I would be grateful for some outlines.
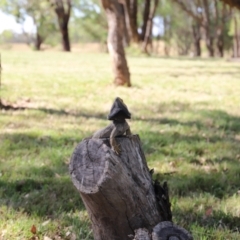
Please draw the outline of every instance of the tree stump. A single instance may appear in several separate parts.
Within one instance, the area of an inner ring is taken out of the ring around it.
[[[79,191],[83,201],[86,207],[92,223],[94,238],[97,240],[117,239],[121,240],[128,239],[128,234],[134,234],[134,230],[140,228],[144,227],[150,230],[161,221],[161,217],[157,205],[151,178],[141,146],[140,141],[138,136],[133,136],[132,138],[122,137],[117,138],[117,142],[121,145],[122,152],[120,158],[112,151],[109,143],[109,139],[87,139],[80,143],[75,150],[72,156],[70,167],[73,182],[75,186]]]
[[[73,183],[78,190],[88,212],[91,221],[95,240],[129,240],[130,235],[136,239],[146,240],[150,239],[152,231],[157,224],[165,220],[159,207],[158,200],[155,194],[152,178],[148,168],[138,135],[134,135],[129,138],[125,136],[117,137],[116,140],[121,147],[122,151],[120,157],[110,148],[109,138],[93,139],[92,138],[84,139],[76,148],[72,156],[69,168]],[[144,231],[137,229],[145,229]]]

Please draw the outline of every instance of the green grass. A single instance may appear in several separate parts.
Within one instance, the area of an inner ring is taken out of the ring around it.
[[[108,124],[106,117],[113,101],[116,96],[123,98],[132,113],[131,131],[140,135],[149,166],[155,169],[155,178],[169,182],[174,222],[192,232],[195,239],[208,240],[239,239],[240,225],[240,97],[240,71],[239,64],[215,59],[211,60],[153,58],[128,56],[132,78],[133,88],[117,88],[112,85],[112,74],[109,56],[104,54],[90,54],[51,52],[24,52],[2,51],[2,81],[1,99],[26,107],[26,110],[10,111],[1,110],[0,119],[0,239],[30,239],[33,235],[30,228],[35,224],[40,240],[45,236],[54,239],[92,239],[90,224],[86,211],[77,192],[70,179],[68,171],[69,159],[77,143],[98,129]]]

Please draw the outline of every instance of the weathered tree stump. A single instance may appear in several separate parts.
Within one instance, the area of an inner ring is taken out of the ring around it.
[[[91,221],[95,240],[128,240],[130,235],[135,235],[135,239],[139,239],[144,240],[151,239],[151,234],[155,226],[160,222],[165,220],[158,203],[159,199],[155,195],[152,178],[148,168],[138,135],[134,135],[130,138],[124,136],[116,138],[117,143],[120,144],[122,151],[120,157],[110,148],[109,138],[93,139],[95,138],[84,139],[76,148],[72,156],[69,168],[73,183],[80,193],[82,199],[88,212]],[[144,239],[147,230],[149,232]],[[141,228],[146,230],[137,230]]]
[[[161,221],[161,217],[157,205],[151,178],[141,146],[138,136],[134,136],[131,138],[123,137],[117,138],[117,142],[121,145],[122,152],[120,157],[115,154],[111,149],[108,139],[86,139],[78,145],[73,154],[70,166],[70,170],[75,187],[79,190],[80,194],[89,214],[92,224],[94,236],[95,240],[113,240],[117,239],[121,240],[128,239],[128,234],[134,234],[134,230],[140,228],[144,227],[150,230]]]

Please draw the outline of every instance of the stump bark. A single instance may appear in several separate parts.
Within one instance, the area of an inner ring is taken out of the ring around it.
[[[95,240],[130,240],[129,236],[135,237],[135,239],[147,240],[152,239],[151,235],[155,226],[160,222],[166,220],[162,213],[161,207],[159,207],[159,196],[156,198],[151,174],[150,174],[138,135],[134,135],[130,138],[125,136],[115,138],[122,151],[120,157],[110,148],[109,138],[93,139],[84,139],[76,148],[72,156],[69,168],[73,183],[79,192],[90,217]],[[164,228],[164,234],[166,235],[166,228]],[[170,228],[171,232],[174,229]]]
[[[133,234],[135,229],[142,228],[152,229],[158,223],[162,220],[157,205],[151,178],[141,146],[140,141],[138,136],[134,135],[131,139],[126,137],[121,137],[117,138],[117,142],[121,145],[122,152],[120,157],[115,154],[111,149],[108,139],[86,139],[77,146],[72,156],[70,167],[70,171],[74,185],[78,190],[85,205],[91,220],[94,234],[94,239],[98,240],[117,239],[121,240],[128,239],[128,235]]]

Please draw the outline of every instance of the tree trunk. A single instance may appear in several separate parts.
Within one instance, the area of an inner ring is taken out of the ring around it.
[[[62,38],[62,42],[63,50],[66,51],[71,51],[70,42],[69,38],[68,25],[66,25],[62,27],[61,30]]]
[[[107,18],[108,24],[108,49],[110,54],[112,58],[113,65],[113,69],[115,77],[114,84],[117,85],[124,85],[131,86],[130,79],[130,75],[124,50],[123,43],[123,23],[121,11],[121,7],[117,0],[101,0],[103,7],[105,10]]]
[[[150,12],[151,1],[149,0],[145,0],[143,15],[143,22],[141,30],[140,39],[142,41],[144,41],[145,35],[146,33],[148,20]]]
[[[221,0],[225,3],[228,4],[232,7],[235,7],[239,9],[240,11],[240,4],[239,0]]]
[[[65,5],[63,1],[64,0],[55,0],[55,11],[57,15],[59,27],[61,32],[62,38],[62,42],[63,50],[65,51],[69,51],[71,50],[70,45],[69,35],[68,28],[68,24],[70,16],[71,10],[71,0],[66,0]]]
[[[159,33],[156,38],[156,43],[154,48],[154,52],[157,56],[159,53],[159,49],[161,37]]]
[[[238,20],[236,16],[234,16],[234,37],[233,41],[234,39],[233,50],[233,57],[236,58],[240,57],[240,52],[239,35],[238,24]]]
[[[217,43],[218,55],[221,57],[225,56],[224,55],[224,37],[221,29],[217,30],[219,31],[217,34]]]
[[[146,31],[145,34],[143,43],[142,47],[142,51],[146,53],[148,53],[148,52],[147,48],[149,43],[150,43],[150,40],[152,32],[153,18],[155,14],[159,1],[160,0],[154,0],[154,4],[148,18]]]
[[[212,30],[211,32],[212,25],[211,27],[210,10],[210,4],[208,0],[203,0],[204,18],[203,27],[204,25],[205,32],[205,36],[206,46],[208,50],[209,56],[210,57],[214,57],[214,37],[212,35]]]
[[[208,35],[206,37],[206,46],[208,50],[208,53],[209,57],[214,57],[214,49],[213,42],[214,44],[213,38]]]
[[[126,18],[127,27],[130,38],[132,42],[137,43],[139,42],[138,23],[137,25],[137,16],[138,6],[137,8],[138,1],[136,0],[124,0],[124,5],[126,16],[125,14]]]
[[[215,0],[214,0],[215,12],[216,17],[215,21],[217,26],[216,29],[216,45],[218,53],[219,56],[222,57],[224,56],[224,33],[225,25],[226,11],[226,7],[224,3],[223,4],[221,13],[221,15],[219,11],[220,9],[219,1]]]
[[[42,50],[41,49],[41,44],[43,43],[43,39],[37,31],[35,42],[34,49],[38,51]]]
[[[127,11],[124,3],[120,3],[120,7],[122,16],[121,18],[123,22],[122,21],[123,29],[123,41],[124,47],[127,46],[131,45],[130,44],[130,37],[128,28],[127,15]]]
[[[69,168],[73,183],[79,192],[92,222],[92,227],[95,240],[129,240],[129,235],[147,236],[145,232],[156,232],[156,236],[168,236],[176,236],[183,240],[193,239],[188,234],[189,238],[180,238],[184,232],[170,222],[164,222],[171,219],[171,213],[169,200],[166,185],[162,187],[157,183],[153,184],[152,180],[141,145],[138,135],[133,135],[131,138],[127,137],[118,137],[117,141],[121,146],[122,151],[120,157],[113,152],[110,146],[109,138],[95,139],[90,138],[82,141],[76,148],[72,156]],[[167,229],[160,231],[158,226],[160,221],[162,225],[172,225]],[[135,238],[136,239],[148,240],[148,238]],[[144,227],[146,231],[137,230]],[[151,239],[161,239],[159,238],[149,238]]]
[[[192,25],[192,30],[194,42],[194,56],[196,57],[200,57],[201,55],[201,40],[200,25],[199,23],[195,23],[197,24]]]
[[[171,22],[165,17],[163,17],[164,33],[164,53],[166,57],[170,56],[171,44],[172,33],[172,29]]]

